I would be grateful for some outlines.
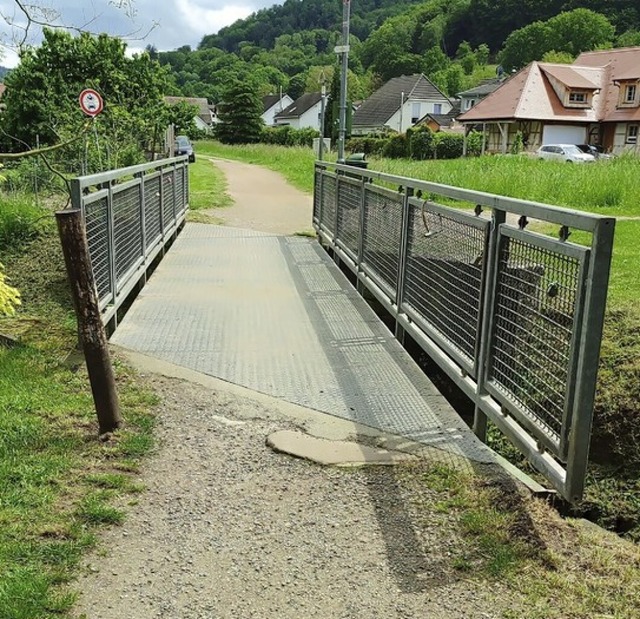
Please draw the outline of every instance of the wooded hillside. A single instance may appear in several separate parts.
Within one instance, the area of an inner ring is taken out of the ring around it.
[[[421,0],[351,0],[350,98],[363,99],[390,77],[424,71],[443,91],[452,96],[495,74],[495,64],[501,63],[507,71],[519,68],[532,60],[572,61],[579,52],[603,47],[640,45],[640,3],[636,0]],[[220,99],[223,86],[232,79],[252,79],[261,94],[275,93],[282,89],[295,98],[304,92],[320,90],[320,82],[330,83],[336,60],[333,48],[341,38],[342,0],[286,0],[284,4],[260,11],[213,34],[205,36],[196,51],[186,46],[175,51],[158,53],[159,61],[171,67],[175,83],[171,94],[206,97],[214,103]]]

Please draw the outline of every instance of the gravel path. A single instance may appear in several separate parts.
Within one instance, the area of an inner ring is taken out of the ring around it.
[[[443,618],[485,619],[499,616],[500,611],[511,604],[510,595],[494,583],[489,588],[481,582],[459,580],[447,559],[456,535],[445,526],[430,524],[428,488],[416,482],[420,475],[401,475],[405,467],[373,467],[355,470],[325,468],[270,451],[264,441],[271,431],[296,427],[277,410],[252,399],[169,378],[154,376],[147,379],[164,400],[159,412],[159,447],[141,476],[146,488],[124,524],[105,533],[102,550],[87,559],[85,573],[76,584],[82,593],[76,612],[90,619],[193,619],[306,618],[338,619]]]
[[[228,185],[227,191],[234,201],[234,205],[224,209],[216,209],[211,213],[228,225],[234,227],[252,229],[282,235],[289,235],[312,230],[312,197],[288,184],[280,174],[259,166],[229,160],[208,158],[225,174]]]

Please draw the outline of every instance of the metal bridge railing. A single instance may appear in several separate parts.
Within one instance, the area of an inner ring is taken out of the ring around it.
[[[186,157],[178,157],[72,179],[72,207],[81,209],[85,221],[89,250],[100,306],[105,324],[112,322],[116,327],[118,309],[130,293],[140,282],[144,283],[148,267],[174,237],[184,221],[189,201],[188,162]]]
[[[395,318],[398,338],[407,333],[434,359],[476,405],[474,430],[484,440],[488,418],[506,435],[567,499],[576,500],[582,495],[587,463],[596,379],[615,224],[614,219],[561,208],[318,161],[315,169],[314,224],[320,239],[356,275],[359,287],[366,287]],[[571,231],[587,233],[586,246],[569,241]]]

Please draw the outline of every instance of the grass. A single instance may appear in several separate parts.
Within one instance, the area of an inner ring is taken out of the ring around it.
[[[442,526],[444,531],[454,529],[447,543],[450,574],[447,580],[458,578],[476,580],[490,589],[492,581],[521,599],[501,615],[506,619],[632,618],[640,616],[640,549],[579,520],[563,520],[546,504],[520,492],[510,480],[493,476],[489,471],[468,472],[441,465],[421,464],[398,469],[404,484],[408,484],[408,496],[421,497],[418,509],[430,514],[428,526]],[[426,493],[415,484],[425,485],[430,492]]]
[[[206,209],[221,208],[230,206],[233,202],[227,191],[227,184],[223,173],[214,165],[209,160],[198,157],[195,163],[190,164],[189,169],[190,195],[189,194],[190,208],[195,211]]]
[[[371,159],[369,168],[382,172],[513,197],[573,208],[611,216],[631,216],[640,217],[640,203],[637,199],[637,190],[635,179],[640,172],[640,159],[629,157],[620,157],[612,160],[591,165],[578,165],[560,164],[552,161],[541,161],[524,156],[487,156],[475,158],[435,161],[417,161],[402,159]]]
[[[106,443],[99,443],[96,418],[87,377],[83,368],[75,368],[64,361],[76,342],[75,324],[66,287],[61,253],[50,212],[27,207],[18,219],[24,232],[22,248],[2,246],[0,259],[23,296],[23,304],[14,318],[0,318],[0,331],[18,337],[21,344],[11,349],[0,348],[0,617],[15,619],[54,619],[73,605],[74,596],[65,585],[72,578],[81,554],[94,545],[97,527],[122,523],[125,514],[113,504],[120,495],[138,492],[139,487],[129,473],[138,471],[140,459],[152,446],[154,395],[138,385],[136,379],[122,363],[115,363],[119,394],[126,427]],[[14,206],[0,198],[0,235],[15,228]]]

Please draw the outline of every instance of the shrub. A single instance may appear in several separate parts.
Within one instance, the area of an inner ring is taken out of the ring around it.
[[[312,147],[314,138],[319,137],[319,132],[311,128],[296,129],[290,126],[282,126],[280,127],[263,127],[260,138],[260,142],[268,144],[273,144],[283,146],[301,146]]]
[[[420,127],[411,133],[409,140],[410,155],[412,159],[423,160],[433,158],[434,152],[434,137],[433,133],[429,127]]]
[[[436,158],[441,159],[452,159],[461,157],[463,153],[463,147],[464,139],[461,134],[457,134],[437,132],[434,137]]]
[[[405,134],[399,134],[390,138],[384,146],[383,148],[382,155],[389,158],[407,158],[409,155],[409,147],[407,137]]]
[[[346,150],[352,153],[357,152],[362,152],[368,155],[382,155],[385,146],[389,140],[389,138],[377,137],[371,137],[367,136],[365,137],[359,137],[351,138],[346,144]]]
[[[471,131],[467,137],[467,156],[480,156],[482,153],[482,146],[483,136],[482,132],[475,131]]]

